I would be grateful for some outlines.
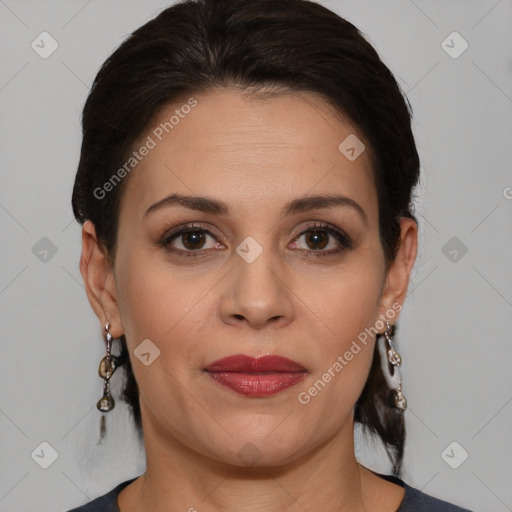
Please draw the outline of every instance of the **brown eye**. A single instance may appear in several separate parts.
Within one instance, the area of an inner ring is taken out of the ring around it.
[[[165,235],[158,244],[163,247],[169,252],[175,253],[180,256],[199,256],[213,249],[218,249],[223,246],[216,239],[216,237],[208,230],[199,225],[192,224],[173,231]],[[208,247],[208,239],[212,240]]]
[[[309,231],[306,235],[306,241],[312,250],[316,250],[325,248],[328,243],[329,236],[323,231]]]
[[[304,252],[315,257],[324,255],[326,256],[341,252],[353,248],[353,243],[349,236],[342,231],[329,224],[319,223],[303,231],[293,242],[293,248]],[[303,236],[305,247],[300,247],[299,242]],[[331,249],[323,250],[330,245]]]
[[[200,231],[189,231],[181,234],[181,239],[182,243],[186,248],[190,250],[194,250],[201,249],[205,243],[206,237],[204,233]]]

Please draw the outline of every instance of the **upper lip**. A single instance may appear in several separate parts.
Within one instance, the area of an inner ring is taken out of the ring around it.
[[[274,372],[299,372],[307,370],[303,366],[296,362],[285,357],[274,355],[268,355],[257,358],[252,357],[248,355],[239,354],[222,358],[210,364],[205,370],[211,372],[238,372],[251,373]]]

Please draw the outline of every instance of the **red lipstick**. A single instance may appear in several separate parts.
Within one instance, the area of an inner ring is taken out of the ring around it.
[[[258,358],[240,354],[220,359],[210,364],[205,370],[216,382],[230,388],[236,392],[247,396],[258,397],[270,396],[286,389],[300,382],[307,374],[307,370],[299,364],[289,359],[278,356],[265,356]]]

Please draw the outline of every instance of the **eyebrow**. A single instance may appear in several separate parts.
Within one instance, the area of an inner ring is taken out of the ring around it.
[[[320,195],[306,196],[295,199],[285,204],[281,211],[280,218],[290,215],[317,209],[323,209],[338,206],[350,207],[357,211],[367,225],[368,220],[364,210],[355,200],[343,195]],[[228,206],[223,202],[219,200],[202,196],[188,196],[176,193],[173,193],[150,206],[145,213],[144,217],[160,209],[178,205],[182,206],[186,208],[207,213],[222,215],[230,215]]]

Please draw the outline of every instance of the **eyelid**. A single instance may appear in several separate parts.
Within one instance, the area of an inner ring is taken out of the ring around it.
[[[293,239],[293,243],[300,237],[309,232],[317,230],[320,231],[325,231],[338,240],[338,243],[342,245],[345,250],[353,247],[354,243],[351,237],[342,229],[325,221],[313,221],[313,224],[299,228],[299,232]],[[317,253],[332,254],[336,252],[336,250],[324,251],[310,249],[309,252]]]
[[[213,249],[201,249],[185,251],[181,249],[171,248],[169,246],[172,241],[182,235],[190,232],[201,231],[205,233],[224,245],[225,245],[225,238],[222,234],[217,234],[211,229],[200,222],[193,222],[178,226],[170,230],[165,232],[163,236],[158,240],[158,245],[166,249],[169,253],[174,253],[180,255],[199,255],[211,252]]]
[[[313,221],[312,224],[299,228],[298,233],[294,236],[288,233],[287,237],[293,236],[291,243],[295,243],[300,237],[312,231],[319,230],[325,231],[332,237],[336,239],[341,248],[333,249],[327,251],[310,249],[296,249],[300,252],[314,253],[317,256],[334,254],[353,248],[353,240],[345,231],[332,224],[325,221]],[[226,241],[224,236],[216,233],[211,229],[200,222],[191,222],[184,225],[178,226],[169,231],[165,232],[158,243],[162,247],[167,248],[168,252],[186,256],[199,256],[210,252],[215,249],[201,249],[184,251],[183,249],[168,248],[173,238],[177,238],[182,234],[195,231],[202,231],[224,245]]]
[[[179,234],[197,230],[199,231],[203,231],[217,238],[221,239],[225,239],[225,237],[219,233],[216,233],[211,229],[200,222],[191,222],[184,225],[178,226],[170,230],[165,232],[162,238],[164,240],[168,240],[174,236]]]

